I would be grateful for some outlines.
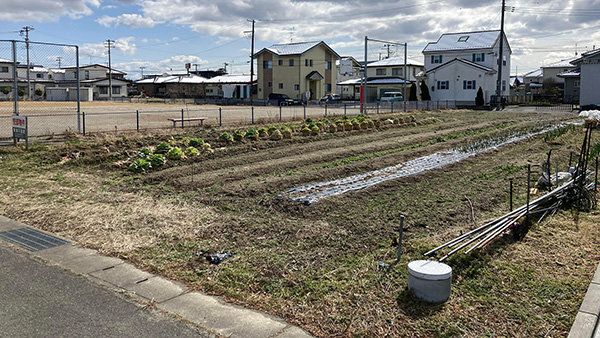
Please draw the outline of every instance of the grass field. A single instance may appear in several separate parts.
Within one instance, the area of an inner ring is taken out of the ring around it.
[[[225,300],[278,315],[319,337],[566,337],[600,257],[600,220],[596,210],[589,214],[567,209],[533,227],[524,239],[517,242],[509,233],[473,255],[456,254],[447,263],[453,267],[452,296],[447,303],[434,305],[415,300],[407,290],[407,264],[433,247],[508,211],[508,179],[515,180],[515,206],[526,203],[526,165],[531,164],[538,173],[549,149],[562,171],[567,169],[570,152],[578,152],[584,135],[580,127],[546,143],[542,135],[481,154],[448,166],[325,199],[309,206],[276,198],[280,193],[303,184],[345,177],[393,165],[428,154],[468,144],[481,139],[572,119],[573,115],[561,114],[447,111],[412,113],[415,122],[386,125],[386,119],[409,118],[405,115],[371,116],[377,127],[305,136],[298,130],[291,139],[221,142],[218,135],[235,130],[196,128],[139,133],[109,133],[52,144],[34,144],[29,148],[0,147],[0,191],[0,213],[111,255],[121,257],[146,270],[184,282],[193,289],[222,296]],[[187,137],[204,139],[214,150],[180,160],[169,160],[162,168],[134,174],[127,169],[143,148],[154,149],[162,141],[181,146],[191,142]],[[406,214],[402,259],[396,263],[396,245],[399,217]],[[232,252],[233,256],[218,266],[207,263],[206,254]],[[594,143],[600,134],[594,130]]]

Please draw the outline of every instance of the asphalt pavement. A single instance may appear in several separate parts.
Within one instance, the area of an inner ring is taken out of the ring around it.
[[[0,336],[5,337],[213,337],[204,331],[136,302],[129,300],[109,289],[91,282],[86,278],[64,270],[57,266],[46,265],[25,253],[0,243]]]

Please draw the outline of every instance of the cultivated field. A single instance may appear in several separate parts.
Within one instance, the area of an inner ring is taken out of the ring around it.
[[[418,301],[407,290],[407,262],[423,258],[423,253],[448,240],[508,211],[508,180],[515,181],[515,207],[526,202],[526,164],[532,164],[537,176],[549,150],[562,171],[567,169],[570,152],[578,153],[584,134],[580,127],[547,143],[539,136],[483,153],[451,165],[323,199],[309,205],[279,197],[291,188],[381,169],[439,151],[465,146],[474,142],[572,119],[575,115],[561,114],[449,111],[436,112],[370,116],[374,124],[360,130],[302,133],[301,122],[294,122],[292,139],[222,142],[218,136],[228,128],[195,128],[137,133],[96,134],[88,138],[77,137],[60,144],[33,144],[28,152],[10,147],[0,148],[0,191],[0,213],[112,255],[124,258],[144,269],[184,282],[193,289],[219,295],[229,301],[278,315],[320,337],[563,337],[567,335],[600,257],[600,219],[595,211],[588,215],[568,209],[533,227],[521,242],[508,234],[474,255],[456,254],[447,263],[453,267],[452,297],[447,303],[434,305]],[[191,138],[203,138],[213,149],[182,160],[168,160],[165,166],[135,174],[127,169],[143,148],[153,150],[162,141],[185,147]],[[402,259],[396,263],[398,227],[400,215],[406,215]],[[209,264],[207,254],[229,252],[234,255],[219,265]],[[330,119],[319,126],[334,122],[339,126],[345,121]]]

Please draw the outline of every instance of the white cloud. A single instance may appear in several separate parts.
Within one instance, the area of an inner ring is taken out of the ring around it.
[[[98,8],[100,4],[100,0],[66,0],[62,1],[48,0],[20,0],[18,1],[11,1],[10,4],[5,4],[0,12],[0,21],[4,21],[17,22],[21,21],[34,22],[57,22],[61,17],[66,16],[76,19],[93,14],[93,8]]]
[[[144,17],[138,14],[122,14],[117,17],[103,16],[97,19],[96,22],[103,26],[107,27],[118,26],[125,26],[133,28],[152,28],[156,23],[153,19]]]
[[[125,37],[115,40],[114,47],[115,49],[120,51],[124,54],[129,55],[133,55],[136,53],[137,49],[136,44],[132,41],[134,41],[134,37]]]

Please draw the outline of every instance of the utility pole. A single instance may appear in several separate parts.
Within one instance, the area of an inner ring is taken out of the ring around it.
[[[56,58],[56,61],[58,61],[58,65],[59,69],[61,68],[61,64],[62,58],[63,57],[59,56]]]
[[[144,77],[143,72],[146,67],[142,66],[138,68],[142,69],[141,70],[141,77],[143,80]]]
[[[496,94],[496,109],[498,112],[501,108],[502,86],[502,80],[503,58],[503,52],[504,30],[504,22],[505,4],[505,0],[502,0],[501,22],[499,51],[498,66],[498,74]]]
[[[115,41],[113,40],[107,39],[105,43],[108,49],[108,55],[109,79],[109,100],[112,101],[112,75],[111,56],[111,48],[113,45]]]
[[[247,20],[247,21],[252,23],[251,38],[251,46],[250,67],[250,94],[251,106],[252,104],[253,97],[254,91],[253,79],[254,73],[254,52],[255,30],[255,20]],[[243,32],[246,33],[248,32]]]
[[[21,36],[25,36],[26,47],[27,59],[27,71],[26,75],[27,81],[27,98],[31,100],[30,76],[30,66],[29,45],[29,32],[34,30],[35,29],[31,26],[24,26],[20,32],[19,32]]]

